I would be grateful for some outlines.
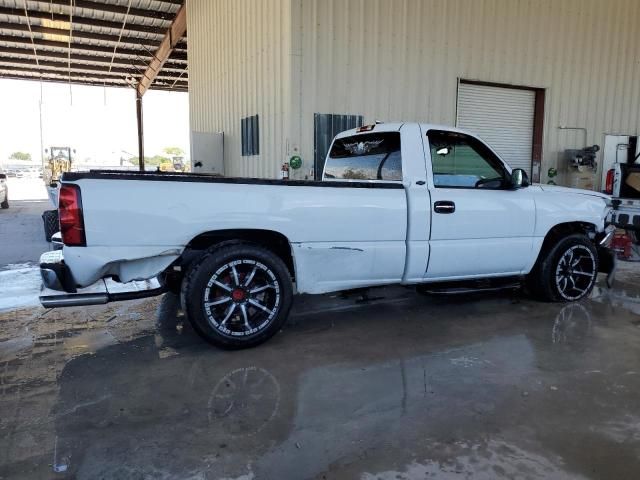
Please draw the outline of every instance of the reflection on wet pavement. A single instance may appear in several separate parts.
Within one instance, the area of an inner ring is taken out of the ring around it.
[[[35,308],[0,313],[0,478],[206,478],[253,479],[360,478],[364,479],[463,478],[634,478],[640,477],[639,322],[640,291],[633,275],[612,290],[598,289],[591,300],[578,304],[545,304],[507,294],[470,296],[466,298],[421,297],[402,287],[379,290],[380,299],[365,304],[338,297],[298,298],[291,321],[282,333],[260,348],[234,352],[219,351],[200,340],[179,312],[175,296],[103,306],[51,311]]]

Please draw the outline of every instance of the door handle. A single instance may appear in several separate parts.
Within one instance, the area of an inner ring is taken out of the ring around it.
[[[446,214],[450,214],[455,212],[455,203],[451,201],[436,201],[434,204],[434,211],[435,213]]]

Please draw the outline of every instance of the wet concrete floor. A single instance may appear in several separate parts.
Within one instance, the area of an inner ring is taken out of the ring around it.
[[[50,250],[50,245],[45,239],[43,223],[41,216],[44,211],[52,208],[48,200],[13,200],[13,196],[10,196],[10,209],[0,209],[0,269],[8,264],[37,263],[41,253]],[[33,180],[42,182],[41,178]]]
[[[544,304],[509,293],[460,297],[424,297],[402,287],[374,291],[380,298],[357,304],[353,298],[298,298],[288,326],[267,344],[251,350],[229,352],[218,350],[201,341],[179,314],[175,296],[105,306],[49,311],[33,308],[0,313],[0,478],[306,479],[511,479],[515,478],[640,479],[640,315],[640,275],[630,270],[611,292],[598,288],[592,299],[578,304]]]

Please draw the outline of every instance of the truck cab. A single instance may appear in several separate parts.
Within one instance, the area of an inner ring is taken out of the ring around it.
[[[525,171],[518,169],[514,170],[488,145],[470,132],[454,128],[425,124],[404,123],[371,125],[341,133],[334,140],[326,160],[323,180],[342,181],[401,182],[406,190],[409,225],[407,240],[408,250],[405,281],[416,281],[421,275],[424,280],[437,281],[495,277],[519,276],[532,269],[547,233],[553,228],[564,223],[590,225],[593,234],[603,231],[607,196],[590,191],[530,184]]]

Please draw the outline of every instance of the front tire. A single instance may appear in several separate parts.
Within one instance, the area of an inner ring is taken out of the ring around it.
[[[269,250],[250,244],[234,244],[217,248],[204,255],[191,269],[182,286],[183,303],[188,317],[195,330],[205,339],[216,346],[227,349],[238,349],[256,346],[266,341],[278,332],[287,319],[293,297],[293,289],[288,269],[282,260]]]
[[[580,300],[588,296],[591,292],[595,284],[599,267],[598,255],[595,246],[587,236],[579,234],[575,234],[560,239],[550,250],[540,258],[529,277],[528,282],[533,292],[546,301],[561,302],[572,302]]]
[[[8,209],[9,207],[9,203],[8,194],[7,192],[5,199],[1,204],[0,202],[0,208],[4,209]]]

